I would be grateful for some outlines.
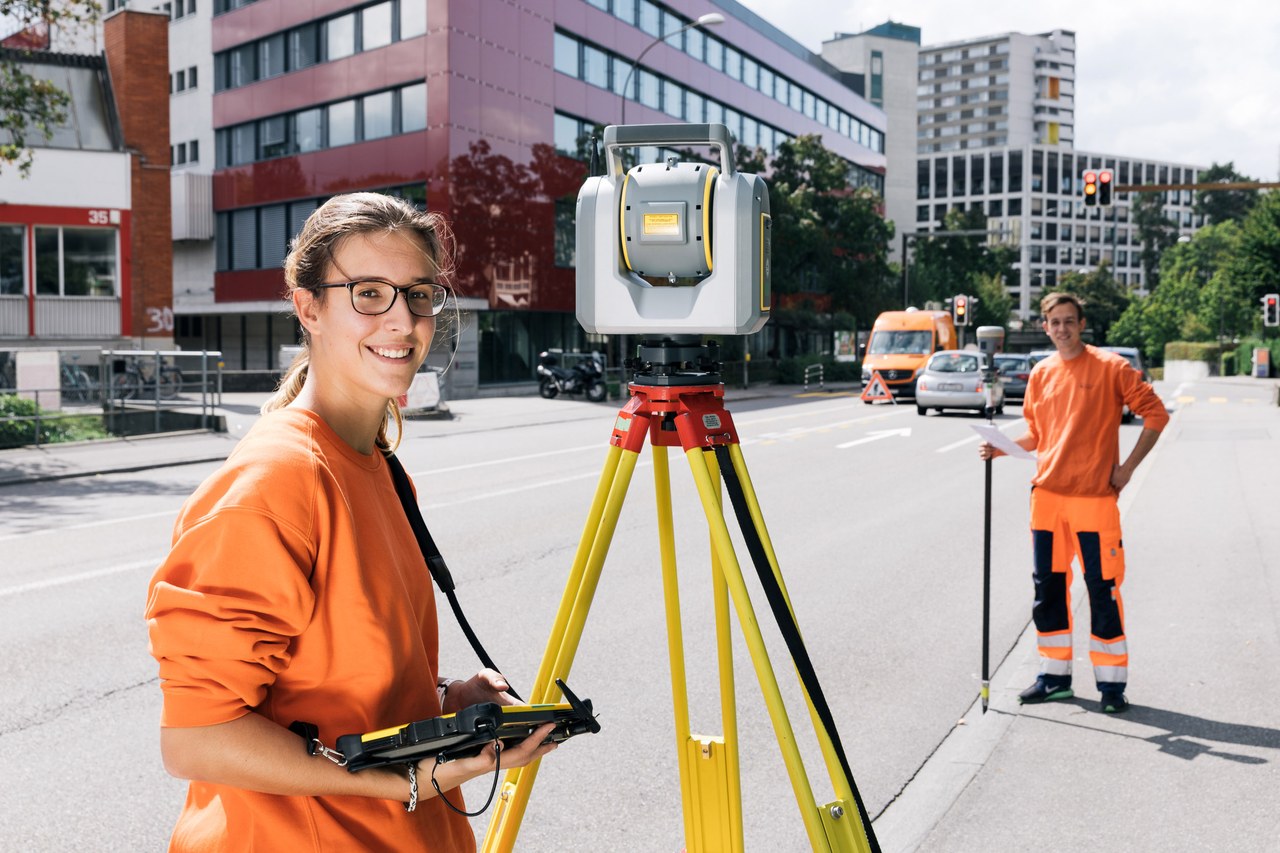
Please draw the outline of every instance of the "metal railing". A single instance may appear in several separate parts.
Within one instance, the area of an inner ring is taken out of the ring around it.
[[[816,375],[817,379],[816,383],[819,388],[824,388],[824,364],[816,363],[805,366],[803,375],[804,383],[804,389],[808,392],[810,385],[812,376]]]
[[[0,446],[39,445],[47,443],[56,424],[71,429],[116,435],[196,428],[215,429],[216,407],[221,404],[221,353],[216,351],[153,351],[76,348],[45,351],[36,369],[17,371],[17,350],[0,351],[0,396],[14,396],[30,403],[13,402],[6,405],[8,413],[0,417]],[[92,352],[97,359],[81,359]]]

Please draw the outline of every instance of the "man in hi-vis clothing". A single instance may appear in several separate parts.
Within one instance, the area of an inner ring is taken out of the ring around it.
[[[1089,596],[1091,620],[1090,655],[1104,713],[1118,713],[1127,710],[1128,655],[1121,593],[1125,564],[1117,497],[1154,445],[1170,417],[1152,388],[1124,357],[1084,344],[1081,337],[1085,324],[1081,302],[1073,295],[1053,292],[1041,302],[1043,326],[1058,352],[1035,365],[1029,379],[1022,411],[1029,429],[1015,443],[1037,454],[1037,470],[1032,482],[1031,511],[1035,599],[1033,612],[1042,669],[1035,683],[1019,694],[1020,703],[1035,703],[1072,698],[1072,668],[1071,561],[1078,556]],[[1121,464],[1118,430],[1125,405],[1144,421],[1135,447]],[[980,448],[980,458],[989,459],[1003,454],[986,442]]]

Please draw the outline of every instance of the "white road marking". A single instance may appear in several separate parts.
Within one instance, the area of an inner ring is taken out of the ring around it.
[[[859,445],[891,437],[909,437],[911,434],[911,427],[894,430],[879,430],[871,431],[866,437],[836,445],[836,449],[845,449]]]
[[[155,569],[162,562],[163,556],[152,560],[142,561],[92,570],[75,574],[26,583],[10,587],[0,588],[0,598],[81,582],[143,569]]]
[[[86,529],[112,525],[127,525],[139,520],[169,516],[177,517],[177,508],[156,512],[143,514],[120,518],[114,518],[98,520],[76,524],[61,524],[27,532],[0,536],[0,542],[40,535],[53,534],[62,534],[70,531]]]

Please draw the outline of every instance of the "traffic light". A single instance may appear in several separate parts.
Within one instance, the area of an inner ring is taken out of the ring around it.
[[[1274,293],[1270,293],[1262,296],[1264,326],[1274,327],[1275,326],[1280,326],[1280,294]]]
[[[1097,202],[1099,206],[1107,207],[1112,205],[1113,176],[1113,171],[1109,169],[1104,169],[1099,171],[1097,185]]]
[[[961,294],[953,297],[952,302],[953,317],[955,325],[959,327],[967,326],[969,323],[969,296]]]
[[[1084,205],[1090,207],[1097,206],[1098,202],[1098,172],[1091,170],[1087,170],[1082,174]]]

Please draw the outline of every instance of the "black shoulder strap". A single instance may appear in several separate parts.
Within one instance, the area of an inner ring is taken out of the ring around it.
[[[464,634],[483,665],[488,668],[500,672],[481,644],[464,615],[456,596],[454,583],[450,572],[425,523],[416,501],[410,481],[402,465],[394,455],[388,454],[386,458],[397,493],[416,538],[429,571],[436,584],[445,595]],[[518,700],[524,701],[510,685],[510,679],[506,679],[509,686],[508,692]]]

